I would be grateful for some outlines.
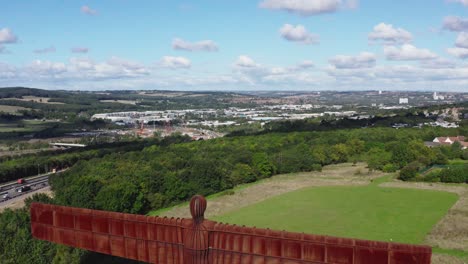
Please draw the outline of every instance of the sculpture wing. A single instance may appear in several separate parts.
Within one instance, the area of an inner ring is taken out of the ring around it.
[[[164,263],[183,264],[183,230],[181,226],[183,219],[151,217],[86,209],[34,203],[31,206],[31,221],[32,235],[36,238],[92,251],[135,260],[153,263]]]
[[[342,263],[359,264],[368,263],[391,264],[401,263],[410,264],[431,264],[431,248],[426,246],[417,246],[401,244],[332,237],[263,229],[251,228],[216,223],[210,227],[210,264],[225,264],[255,263],[262,264],[271,263],[277,264],[281,263],[296,264],[329,263],[337,264]]]
[[[175,264],[190,263],[202,263],[219,264],[278,264],[282,263],[295,264],[310,264],[314,263],[333,264],[361,264],[368,263],[391,264],[431,264],[431,247],[323,236],[272,230],[243,227],[207,221],[196,223],[189,219],[150,217],[135,215],[33,203],[31,207],[31,215],[32,235],[37,238],[102,253],[147,262],[164,264],[168,263]],[[198,240],[190,241],[194,237],[208,238],[208,244],[202,243]]]

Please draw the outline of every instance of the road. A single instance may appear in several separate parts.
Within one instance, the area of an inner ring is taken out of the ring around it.
[[[30,193],[34,193],[44,188],[48,188],[49,186],[48,180],[50,175],[55,173],[47,173],[47,174],[40,175],[26,178],[24,178],[25,182],[24,184],[18,184],[16,181],[0,185],[0,207],[3,207],[5,202],[6,203],[11,200],[17,201],[25,198],[24,195]],[[20,188],[25,186],[29,186],[30,190],[18,192]],[[62,170],[57,172],[55,174],[62,172],[66,170]]]
[[[50,185],[40,189],[36,189],[25,193],[22,195],[0,202],[0,213],[4,210],[8,208],[11,209],[18,209],[23,207],[24,205],[24,200],[29,197],[32,197],[34,194],[39,193],[45,193],[51,197],[52,193],[50,189]]]

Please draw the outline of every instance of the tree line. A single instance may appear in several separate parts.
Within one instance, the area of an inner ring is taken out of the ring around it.
[[[112,153],[122,153],[141,150],[146,147],[157,144],[163,145],[191,141],[188,137],[179,136],[181,135],[162,139],[152,139],[125,141],[120,142],[108,143],[90,146],[82,149],[71,149],[59,151],[47,151],[34,154],[29,154],[16,157],[7,156],[0,158],[0,183],[2,183],[40,174],[50,172],[54,169],[59,170],[70,167],[79,161],[84,161],[92,159],[99,158]]]

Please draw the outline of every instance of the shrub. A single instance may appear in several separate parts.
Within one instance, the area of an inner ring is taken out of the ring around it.
[[[397,166],[393,164],[389,163],[389,164],[384,165],[382,169],[382,171],[387,173],[394,172],[397,170]]]
[[[463,152],[462,158],[465,160],[468,160],[468,149],[465,149]]]
[[[438,171],[433,171],[429,173],[422,179],[422,180],[426,182],[439,182],[441,181],[440,176],[440,172]]]
[[[420,167],[420,163],[416,162],[411,162],[411,163],[407,165],[401,169],[399,179],[406,181],[415,178],[418,172]]]
[[[312,164],[311,167],[311,171],[316,171],[321,172],[322,170],[322,165],[320,164]]]
[[[440,179],[442,182],[459,183],[468,183],[468,165],[463,165],[465,166],[450,166],[447,168],[442,170],[439,175],[440,175]]]

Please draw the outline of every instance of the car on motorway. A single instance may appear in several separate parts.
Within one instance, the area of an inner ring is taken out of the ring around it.
[[[29,186],[23,186],[19,188],[18,187],[17,192],[21,193],[24,192],[31,190],[31,187]]]
[[[9,193],[4,193],[2,196],[2,201],[8,200],[10,198]]]

